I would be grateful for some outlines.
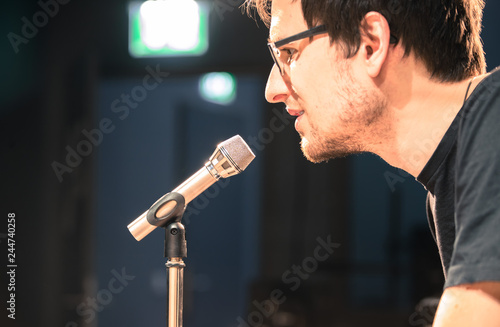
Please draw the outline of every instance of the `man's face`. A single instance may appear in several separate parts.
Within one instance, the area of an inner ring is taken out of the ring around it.
[[[384,111],[384,102],[382,96],[370,87],[371,83],[362,69],[360,53],[346,60],[340,47],[331,44],[327,33],[312,37],[299,40],[283,46],[280,50],[289,51],[291,55],[285,75],[281,76],[276,65],[272,68],[266,88],[266,99],[273,103],[282,102],[286,104],[289,114],[296,116],[295,128],[301,136],[302,151],[308,160],[318,162],[368,150],[370,141],[373,137],[370,127],[378,122]],[[303,17],[300,1],[282,0],[272,0],[272,17],[270,29],[270,41],[274,42],[309,29]]]

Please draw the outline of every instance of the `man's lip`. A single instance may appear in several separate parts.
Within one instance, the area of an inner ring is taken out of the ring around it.
[[[292,109],[287,107],[286,109],[288,113],[292,116],[296,116],[295,124],[294,125],[296,130],[300,133],[299,127],[300,121],[304,112],[303,110],[296,109]]]
[[[303,111],[301,110],[296,109],[286,108],[287,112],[292,116],[299,116],[303,114]]]

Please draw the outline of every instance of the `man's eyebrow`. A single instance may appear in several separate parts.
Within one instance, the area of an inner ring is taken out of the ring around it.
[[[280,37],[276,34],[273,35],[268,37],[267,40],[268,43],[275,43],[280,41],[284,39],[285,38]]]
[[[282,39],[278,37],[278,30],[277,32],[274,28],[272,33],[270,29],[270,31],[268,39],[267,38],[268,43],[274,43]]]

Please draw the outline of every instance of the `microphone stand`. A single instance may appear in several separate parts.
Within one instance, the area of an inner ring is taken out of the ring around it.
[[[168,300],[167,298],[168,308],[167,310],[168,314],[168,327],[182,327],[183,323],[183,293],[184,287],[183,282],[185,264],[183,260],[187,255],[184,225],[179,222],[174,222],[165,227],[165,257],[168,258],[166,263],[167,275]]]
[[[147,213],[147,220],[154,225],[165,229],[164,255],[167,259],[166,265],[167,271],[167,286],[168,290],[167,307],[167,327],[182,327],[183,323],[183,293],[184,271],[185,265],[183,258],[187,258],[187,244],[185,236],[185,227],[181,222],[185,209],[185,200],[182,194],[176,192],[172,192],[166,194],[151,206]],[[155,217],[160,208],[169,202],[175,202],[175,207],[166,215],[162,217]]]
[[[168,327],[182,327],[183,299],[183,276],[185,265],[182,259],[188,256],[185,235],[185,229],[181,222],[185,209],[185,204],[192,200],[217,180],[241,173],[255,157],[252,151],[238,134],[219,144],[207,163],[196,173],[180,185],[172,192],[165,195],[153,204],[149,209],[127,226],[132,235],[139,241],[157,227],[165,228],[165,241],[164,256],[168,258],[166,265],[168,276]]]

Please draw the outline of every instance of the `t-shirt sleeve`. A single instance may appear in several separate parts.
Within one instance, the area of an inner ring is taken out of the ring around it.
[[[462,118],[458,133],[455,200],[456,209],[455,213],[456,235],[448,276],[445,287],[482,281],[500,281],[500,74],[496,73],[478,87],[468,100],[475,102]]]

